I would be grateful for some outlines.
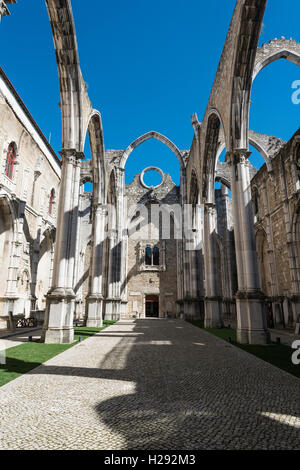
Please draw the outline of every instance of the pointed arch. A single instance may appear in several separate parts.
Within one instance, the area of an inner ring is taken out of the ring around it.
[[[281,59],[285,59],[299,66],[300,66],[300,43],[292,39],[288,40],[283,38],[272,40],[268,43],[257,49],[255,64],[252,80],[254,80],[261,70],[266,67],[273,62]]]
[[[175,155],[182,169],[185,165],[184,160],[182,154],[178,148],[173,142],[163,135],[155,131],[151,131],[139,137],[130,144],[124,152],[121,158],[120,167],[124,169],[128,158],[134,149],[146,141],[153,138],[161,142],[167,146]]]
[[[254,64],[259,36],[260,33],[267,0],[237,0],[234,12],[227,36],[210,96],[203,122],[203,131],[206,133],[205,127],[208,125],[209,115],[212,110],[217,109],[222,117],[222,124],[224,131],[227,151],[230,152],[237,149],[248,149],[248,138],[250,97]]]
[[[272,158],[280,149],[285,143],[285,142],[272,136],[265,135],[249,130],[248,134],[249,140],[249,144],[253,146],[261,155],[266,163],[267,168],[269,172],[272,171]],[[224,136],[220,133],[219,147],[217,153],[217,163],[223,151],[226,146]]]
[[[252,84],[253,71],[255,63],[256,51],[266,6],[268,0],[245,0],[240,4],[243,4],[241,11],[240,22],[237,45],[235,52],[235,59],[233,68],[232,83],[231,109],[230,113],[232,140],[232,149],[248,149],[248,140],[249,118],[250,100]]]
[[[103,130],[101,113],[97,110],[93,109],[89,117],[88,122],[86,128],[85,139],[88,131],[89,136],[91,151],[91,163],[93,187],[94,201],[96,203],[105,203],[106,187],[105,165],[104,161],[105,155],[105,151]]]
[[[17,150],[17,146],[15,142],[11,142],[8,147],[6,156],[5,167],[5,175],[11,180],[15,179],[14,178],[15,172],[15,166],[17,158],[18,153]]]
[[[204,145],[204,152],[202,160],[203,164],[202,171],[202,198],[203,202],[213,202],[214,198],[214,188],[216,169],[217,155],[218,151],[220,130],[222,125],[221,117],[217,110],[211,110],[208,116],[207,125],[205,126]]]
[[[108,204],[111,204],[116,205],[116,177],[114,169],[113,169],[110,174],[108,186],[107,200]]]
[[[197,173],[195,168],[193,167],[191,172],[190,183],[189,197],[188,199],[190,204],[195,205],[199,204],[200,202],[200,192],[198,178]]]
[[[71,4],[70,0],[46,0],[47,7],[52,31],[57,63],[60,87],[61,101],[60,105],[62,116],[62,149],[72,149],[83,153],[85,135],[84,134],[85,123],[87,122],[92,108],[86,89],[86,85],[83,79],[80,67],[75,27]]]

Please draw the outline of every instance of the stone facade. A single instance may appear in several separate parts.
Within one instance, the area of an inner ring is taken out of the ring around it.
[[[262,289],[268,304],[268,320],[270,326],[293,326],[300,312],[299,307],[299,282],[300,278],[299,247],[300,220],[299,215],[299,193],[300,187],[299,172],[300,150],[300,129],[292,138],[271,160],[271,172],[265,164],[251,181],[252,197],[254,207],[256,239]]]
[[[177,288],[177,243],[174,237],[174,223],[168,211],[174,205],[180,206],[180,188],[173,183],[169,175],[165,173],[160,187],[152,190],[144,187],[141,182],[141,175],[136,175],[131,184],[127,185],[125,193],[127,198],[129,217],[135,236],[128,236],[128,257],[126,282],[127,296],[127,316],[132,317],[138,317],[142,318],[146,316],[146,301],[151,296],[157,296],[159,304],[158,317],[175,316],[178,310],[176,303],[178,297]],[[158,248],[158,265],[147,265],[145,261],[147,247],[153,251],[154,246]],[[142,214],[138,211],[133,213],[140,203],[148,211]],[[162,233],[163,226],[170,227],[170,238]],[[155,212],[161,210],[161,217],[157,224],[155,220]]]
[[[1,227],[0,244],[1,268],[0,297],[0,310],[1,328],[7,328],[9,315],[29,317],[31,313],[45,310],[46,301],[45,296],[51,285],[56,218],[56,201],[59,193],[60,175],[60,160],[52,149],[23,103],[2,69],[0,69],[0,223]]]

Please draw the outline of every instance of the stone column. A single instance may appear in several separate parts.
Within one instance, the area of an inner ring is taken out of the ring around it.
[[[201,205],[197,205],[193,207],[192,228],[190,234],[190,239],[188,243],[189,249],[186,253],[187,257],[185,266],[186,270],[186,276],[188,293],[187,300],[185,307],[185,312],[187,317],[194,320],[200,320],[201,316],[200,297],[201,288],[200,283],[200,270],[199,265],[201,261],[200,258],[200,247],[202,243],[201,228],[201,219],[200,215],[201,209]]]
[[[105,237],[106,209],[100,204],[98,204],[93,207],[93,241],[91,262],[90,275],[90,291],[86,300],[87,304],[87,313],[86,326],[93,327],[101,327],[103,323],[103,294],[102,290],[103,268],[104,241]]]
[[[117,298],[118,296],[121,300],[120,311],[121,315],[126,313],[125,312],[126,307],[125,296],[126,291],[125,287],[127,274],[127,263],[126,259],[127,255],[127,236],[125,236],[125,230],[128,210],[127,205],[127,201],[124,194],[125,192],[125,170],[122,168],[117,168],[116,171],[117,205],[117,222],[118,244],[119,249],[118,252],[119,260],[118,258],[119,274],[116,287]]]
[[[247,150],[243,149],[239,149],[235,151],[227,153],[226,160],[230,166],[231,174],[231,185],[234,227],[238,280],[238,291],[236,295],[237,317],[237,339],[239,343],[260,344],[266,344],[269,340],[269,334],[267,328],[264,299],[260,286],[254,230],[254,220],[252,207],[249,166],[248,159],[251,153]]]
[[[127,279],[128,265],[128,234],[123,231],[122,242],[122,265],[121,286],[121,297],[122,301],[121,312],[123,316],[126,316],[127,312],[127,302],[128,288],[126,280]]]
[[[58,210],[56,240],[54,259],[54,266],[52,282],[52,286],[47,296],[47,302],[44,328],[42,337],[46,343],[72,343],[74,337],[73,320],[75,305],[75,294],[73,289],[74,283],[74,267],[76,251],[80,178],[80,168],[83,155],[75,150],[64,150],[61,152],[62,160],[62,171]]]
[[[217,267],[216,258],[216,206],[212,203],[204,203],[204,248],[205,270],[205,284],[206,288],[205,299],[205,317],[204,324],[205,328],[219,328],[223,326],[221,304],[218,289]]]
[[[125,205],[124,197],[125,181],[124,177],[125,173],[123,168],[115,168],[116,182],[116,223],[114,229],[111,234],[109,256],[110,256],[109,267],[109,273],[108,280],[109,284],[108,289],[108,297],[106,301],[105,319],[110,320],[119,320],[121,316],[125,313],[126,305],[122,291],[125,283],[124,281],[126,273],[124,271],[125,254],[124,245],[126,241],[123,237],[124,220],[127,209]]]

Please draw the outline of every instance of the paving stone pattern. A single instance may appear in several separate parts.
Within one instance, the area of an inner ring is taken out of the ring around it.
[[[59,355],[25,375],[0,388],[0,449],[103,449],[108,450],[127,449],[172,450],[215,449],[300,449],[300,380],[208,333],[180,320],[146,319],[142,320],[123,320]]]

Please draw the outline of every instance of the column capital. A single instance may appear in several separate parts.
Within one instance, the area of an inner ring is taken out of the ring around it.
[[[62,159],[62,161],[68,161],[66,162],[76,163],[79,161],[83,160],[85,157],[84,153],[83,152],[79,152],[75,149],[63,149],[58,153],[61,155]]]
[[[120,172],[121,174],[125,173],[125,168],[121,167],[117,166],[119,167],[115,167],[115,171],[116,173]]]
[[[115,175],[116,185],[118,190],[122,189],[123,184],[122,184],[124,180],[125,168],[117,167],[115,169]],[[123,194],[120,191],[119,190],[118,193],[119,196]]]
[[[225,158],[226,163],[230,165],[236,165],[240,163],[246,163],[248,160],[252,152],[251,152],[247,149],[235,149],[235,150],[227,152]]]

